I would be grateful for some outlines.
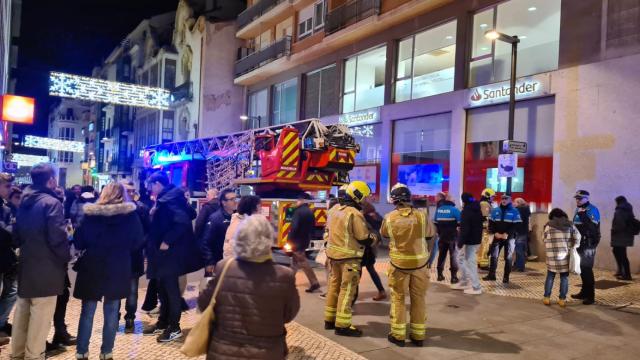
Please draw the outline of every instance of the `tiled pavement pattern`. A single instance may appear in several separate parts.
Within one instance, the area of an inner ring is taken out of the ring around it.
[[[113,359],[159,360],[204,359],[204,356],[199,358],[189,358],[182,355],[179,350],[182,342],[175,342],[161,345],[157,343],[155,336],[142,336],[142,329],[145,324],[154,323],[156,320],[145,314],[138,313],[135,334],[124,334],[124,325],[122,320],[116,339]],[[287,325],[287,341],[290,353],[287,359],[294,360],[324,359],[329,360],[359,360],[366,359],[329,339],[297,323],[293,322]],[[100,351],[102,324],[102,312],[99,306],[95,318],[91,341],[90,354],[90,359],[98,359]],[[72,299],[69,304],[66,318],[70,333],[77,334],[77,326],[80,313],[80,302],[76,299]],[[200,316],[194,308],[182,314],[181,323],[183,331],[192,327]],[[66,352],[60,352],[47,359],[62,360],[75,360],[75,347],[69,347]],[[195,307],[195,298],[197,294],[197,286],[189,285],[185,297],[192,308]],[[9,359],[10,346],[5,346],[0,351],[0,360]],[[140,299],[144,298],[146,288],[140,290]]]

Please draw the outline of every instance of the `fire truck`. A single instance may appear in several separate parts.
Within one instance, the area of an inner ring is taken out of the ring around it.
[[[144,150],[143,162],[145,167],[151,171],[166,171],[173,183],[197,191],[214,188],[220,190],[228,188],[237,189],[241,195],[254,194],[262,197],[262,214],[268,218],[276,230],[277,236],[273,247],[277,249],[290,250],[288,235],[291,229],[291,220],[297,197],[303,192],[309,192],[321,198],[310,205],[315,216],[315,223],[310,250],[318,249],[322,243],[322,237],[327,219],[327,203],[324,199],[334,186],[340,186],[348,181],[348,172],[355,166],[355,156],[361,149],[345,125],[324,125],[317,118],[304,121],[195,140],[150,146]]]

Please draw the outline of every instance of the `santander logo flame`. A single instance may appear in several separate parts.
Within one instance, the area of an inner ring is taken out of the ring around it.
[[[482,96],[478,89],[477,88],[473,94],[470,99],[473,101],[478,101],[482,99]]]

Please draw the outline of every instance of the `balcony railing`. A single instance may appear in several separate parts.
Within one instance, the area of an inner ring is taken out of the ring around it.
[[[280,3],[287,0],[260,0],[259,2],[252,6],[246,9],[246,10],[239,14],[237,19],[238,29],[241,29],[246,26],[254,20],[267,12]]]
[[[172,104],[177,104],[184,101],[191,101],[193,97],[192,88],[192,82],[188,81],[178,86],[171,91],[170,99]]]
[[[356,0],[340,6],[327,13],[325,24],[325,33],[328,35],[336,32],[350,25],[358,22],[366,18],[380,14],[381,0]]]
[[[268,47],[259,51],[252,53],[236,62],[235,67],[235,75],[238,77],[254,69],[264,65],[269,62],[284,56],[289,56],[291,49],[291,36],[286,36]]]

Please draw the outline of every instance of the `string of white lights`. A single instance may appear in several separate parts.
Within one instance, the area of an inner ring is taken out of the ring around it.
[[[13,153],[11,156],[12,161],[17,162],[19,167],[30,167],[40,163],[47,163],[51,160],[46,156],[31,155],[29,154]]]
[[[28,147],[59,151],[65,151],[81,153],[85,152],[85,146],[84,142],[63,140],[26,135],[24,139],[24,146]]]

